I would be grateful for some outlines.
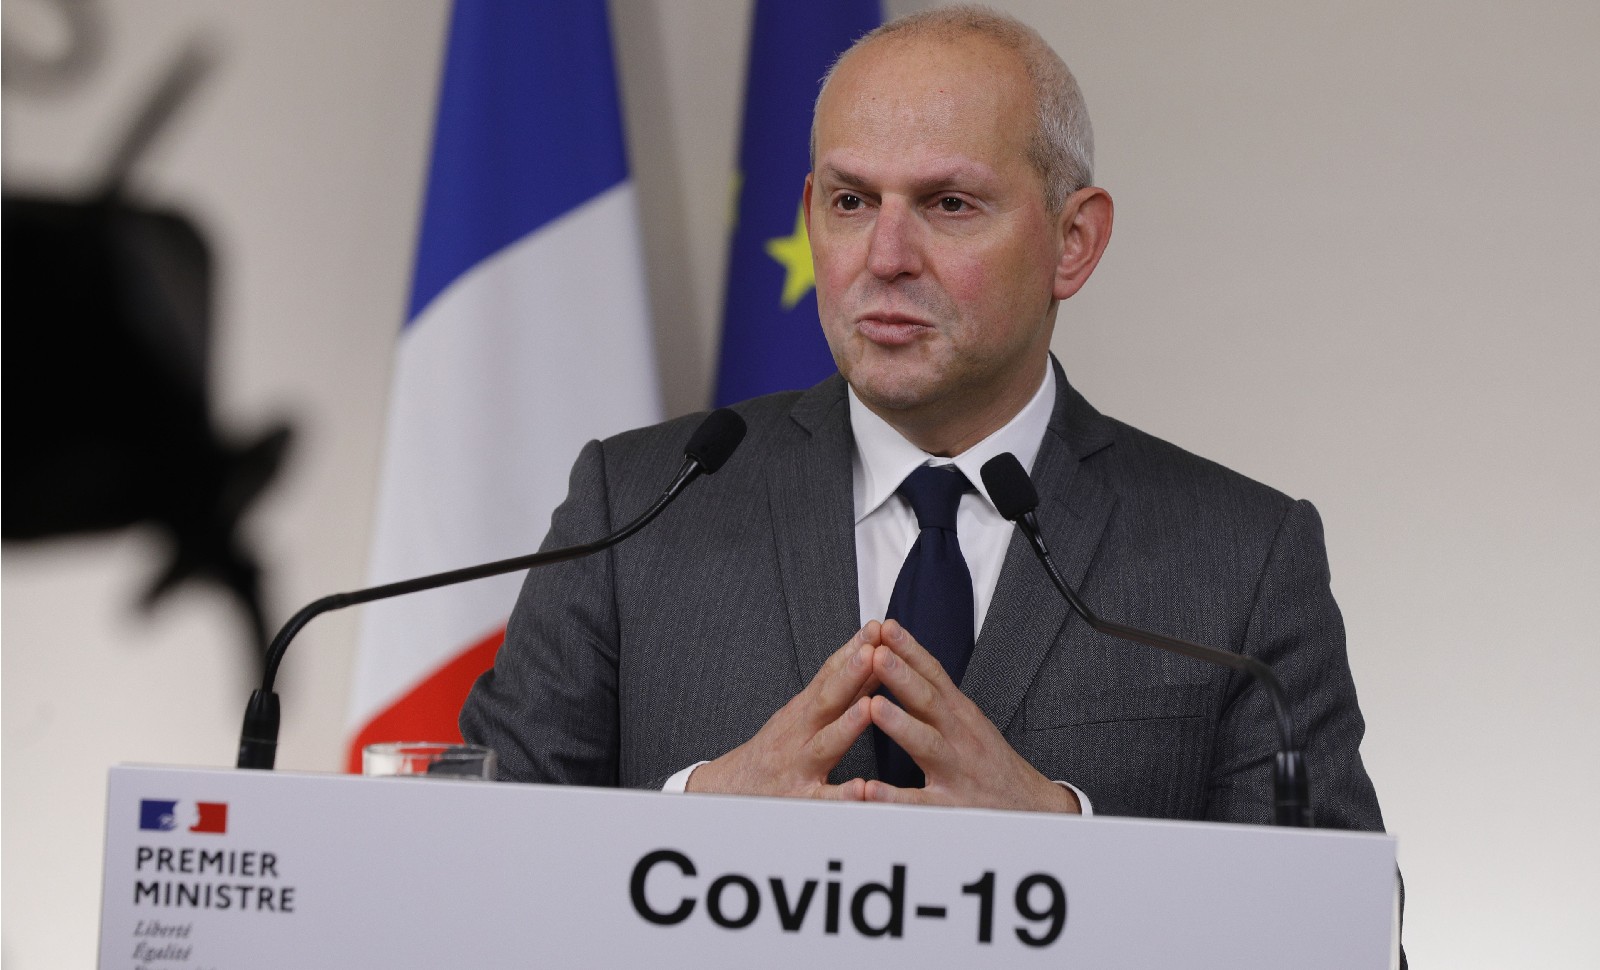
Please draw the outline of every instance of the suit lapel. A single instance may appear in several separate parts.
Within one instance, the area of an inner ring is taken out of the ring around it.
[[[859,627],[851,467],[853,447],[843,381],[837,375],[801,395],[791,412],[794,445],[780,449],[768,468],[768,496],[781,583],[796,652],[795,659],[802,684],[809,682],[825,660],[853,635]],[[865,777],[873,767],[870,744],[857,743],[841,762],[834,774]]]
[[[1054,647],[1071,613],[1019,530],[1012,536],[994,595],[963,682],[962,689],[1003,732],[1007,730],[1050,650]],[[1085,460],[1111,443],[1111,424],[1066,382],[1065,376],[1052,359],[1057,379],[1057,404],[1031,473],[1041,499],[1037,514],[1047,546],[1068,585],[1080,587],[1117,500]]]
[[[808,391],[798,400],[790,415],[799,427],[795,447],[784,448],[768,468],[768,493],[779,568],[802,681],[806,681],[855,632],[859,624],[854,541],[850,434],[842,379],[834,378]]]

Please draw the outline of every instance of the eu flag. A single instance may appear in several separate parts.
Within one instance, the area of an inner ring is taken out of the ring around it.
[[[812,109],[825,71],[843,50],[882,21],[878,0],[756,0],[751,39],[738,178],[737,220],[730,250],[722,342],[715,397],[717,407],[771,391],[808,387],[834,371],[834,365],[819,327],[809,246],[801,217],[802,184],[809,167],[809,139]]]

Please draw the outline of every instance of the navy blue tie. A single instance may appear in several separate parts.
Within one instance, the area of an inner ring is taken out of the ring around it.
[[[896,491],[908,501],[916,515],[920,532],[902,567],[892,593],[886,616],[904,626],[943,666],[954,682],[960,684],[974,645],[974,608],[971,576],[957,539],[956,518],[961,495],[973,487],[956,466],[924,466],[913,471]],[[902,748],[880,731],[874,731],[880,779],[899,787],[920,787],[925,783],[922,771]]]

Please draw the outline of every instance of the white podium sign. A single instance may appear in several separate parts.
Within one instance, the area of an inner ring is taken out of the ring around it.
[[[110,775],[100,956],[101,970],[241,970],[245,968],[818,967],[844,966],[1120,968],[1384,968],[1390,961],[1396,847],[1389,836],[1269,828],[430,780],[237,771],[118,767]]]

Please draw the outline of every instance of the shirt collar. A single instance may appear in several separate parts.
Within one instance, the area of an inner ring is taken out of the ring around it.
[[[853,387],[848,389],[849,414],[855,445],[855,459],[853,463],[853,497],[857,524],[883,504],[913,470],[924,464],[955,464],[987,504],[994,506],[981,479],[981,466],[996,455],[1010,451],[1025,468],[1032,468],[1054,409],[1056,380],[1053,363],[1045,368],[1044,380],[1029,402],[1004,426],[953,459],[932,456],[918,448],[860,401]]]

